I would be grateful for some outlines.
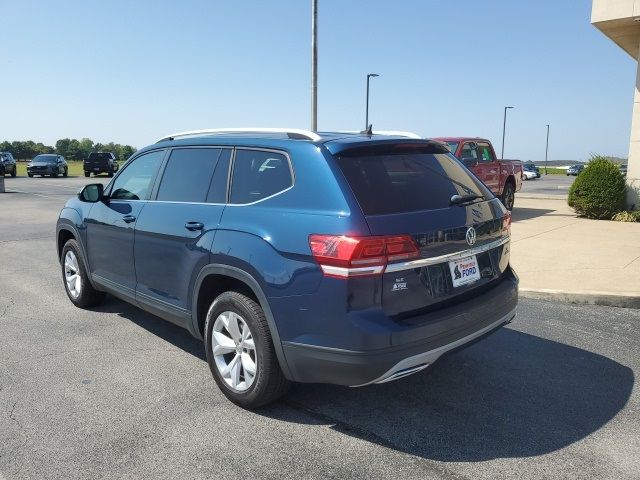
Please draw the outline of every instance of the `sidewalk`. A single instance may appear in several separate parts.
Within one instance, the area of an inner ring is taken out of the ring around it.
[[[521,295],[525,297],[544,298],[553,298],[577,303],[600,304],[640,308],[640,224],[590,220],[577,218],[564,199],[517,197],[513,214],[511,262],[520,278]]]

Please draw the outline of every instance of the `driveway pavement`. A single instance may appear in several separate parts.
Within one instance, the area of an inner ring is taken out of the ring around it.
[[[516,194],[516,203],[518,198],[527,197],[535,198],[546,197],[567,197],[569,188],[575,179],[573,176],[559,175],[542,175],[539,179],[524,181],[521,191]]]
[[[546,297],[552,296],[575,302],[640,307],[640,224],[578,218],[568,206],[565,199],[517,198],[513,214],[511,253],[511,261],[521,280],[520,286],[522,294]]]
[[[205,361],[202,345],[183,330],[111,297],[95,311],[78,310],[69,302],[63,290],[54,245],[54,222],[65,198],[87,180],[81,179],[7,180],[8,186],[35,194],[0,194],[0,247],[3,251],[0,276],[0,475],[7,479],[168,478],[379,478],[508,479],[573,478],[636,479],[640,470],[640,396],[634,378],[640,374],[640,311],[593,306],[587,307],[524,299],[514,322],[481,342],[439,360],[426,371],[393,383],[355,389],[320,385],[297,385],[282,402],[253,413],[231,405],[216,388]]]

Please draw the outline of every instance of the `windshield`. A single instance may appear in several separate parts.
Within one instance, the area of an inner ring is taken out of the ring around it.
[[[57,156],[55,155],[37,155],[33,160],[33,162],[52,163],[56,163],[57,161]]]
[[[350,153],[337,157],[337,162],[351,187],[365,215],[379,215],[448,208],[453,195],[473,195],[485,200],[491,199],[491,193],[450,154],[413,152],[407,153],[391,153],[367,151],[361,155]]]

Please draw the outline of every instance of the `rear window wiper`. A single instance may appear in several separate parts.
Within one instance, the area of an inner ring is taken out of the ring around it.
[[[462,205],[467,204],[475,200],[485,198],[481,195],[471,194],[465,195],[461,195],[455,194],[450,199],[450,205]]]

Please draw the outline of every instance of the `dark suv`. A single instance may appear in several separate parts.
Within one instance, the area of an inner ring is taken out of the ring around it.
[[[110,178],[118,171],[119,167],[116,157],[112,152],[91,152],[83,163],[83,169],[85,177],[89,177],[92,172],[95,176],[101,173],[106,173]]]
[[[0,175],[5,176],[3,175],[10,174],[12,177],[16,177],[17,173],[17,165],[15,160],[10,152],[0,152]]]
[[[68,165],[63,156],[55,154],[40,154],[33,158],[27,165],[27,174],[30,178],[36,175],[56,177],[61,174],[66,178],[68,175]]]
[[[258,407],[283,395],[291,381],[360,386],[394,380],[426,368],[442,354],[489,333],[514,319],[518,298],[517,278],[509,264],[511,216],[498,199],[439,142],[386,135],[328,133],[272,129],[253,131],[203,131],[172,135],[136,153],[106,187],[90,183],[62,209],[57,225],[57,250],[67,295],[76,306],[86,308],[101,302],[105,291],[183,327],[204,342],[207,359],[215,381],[229,399],[245,407]]]

